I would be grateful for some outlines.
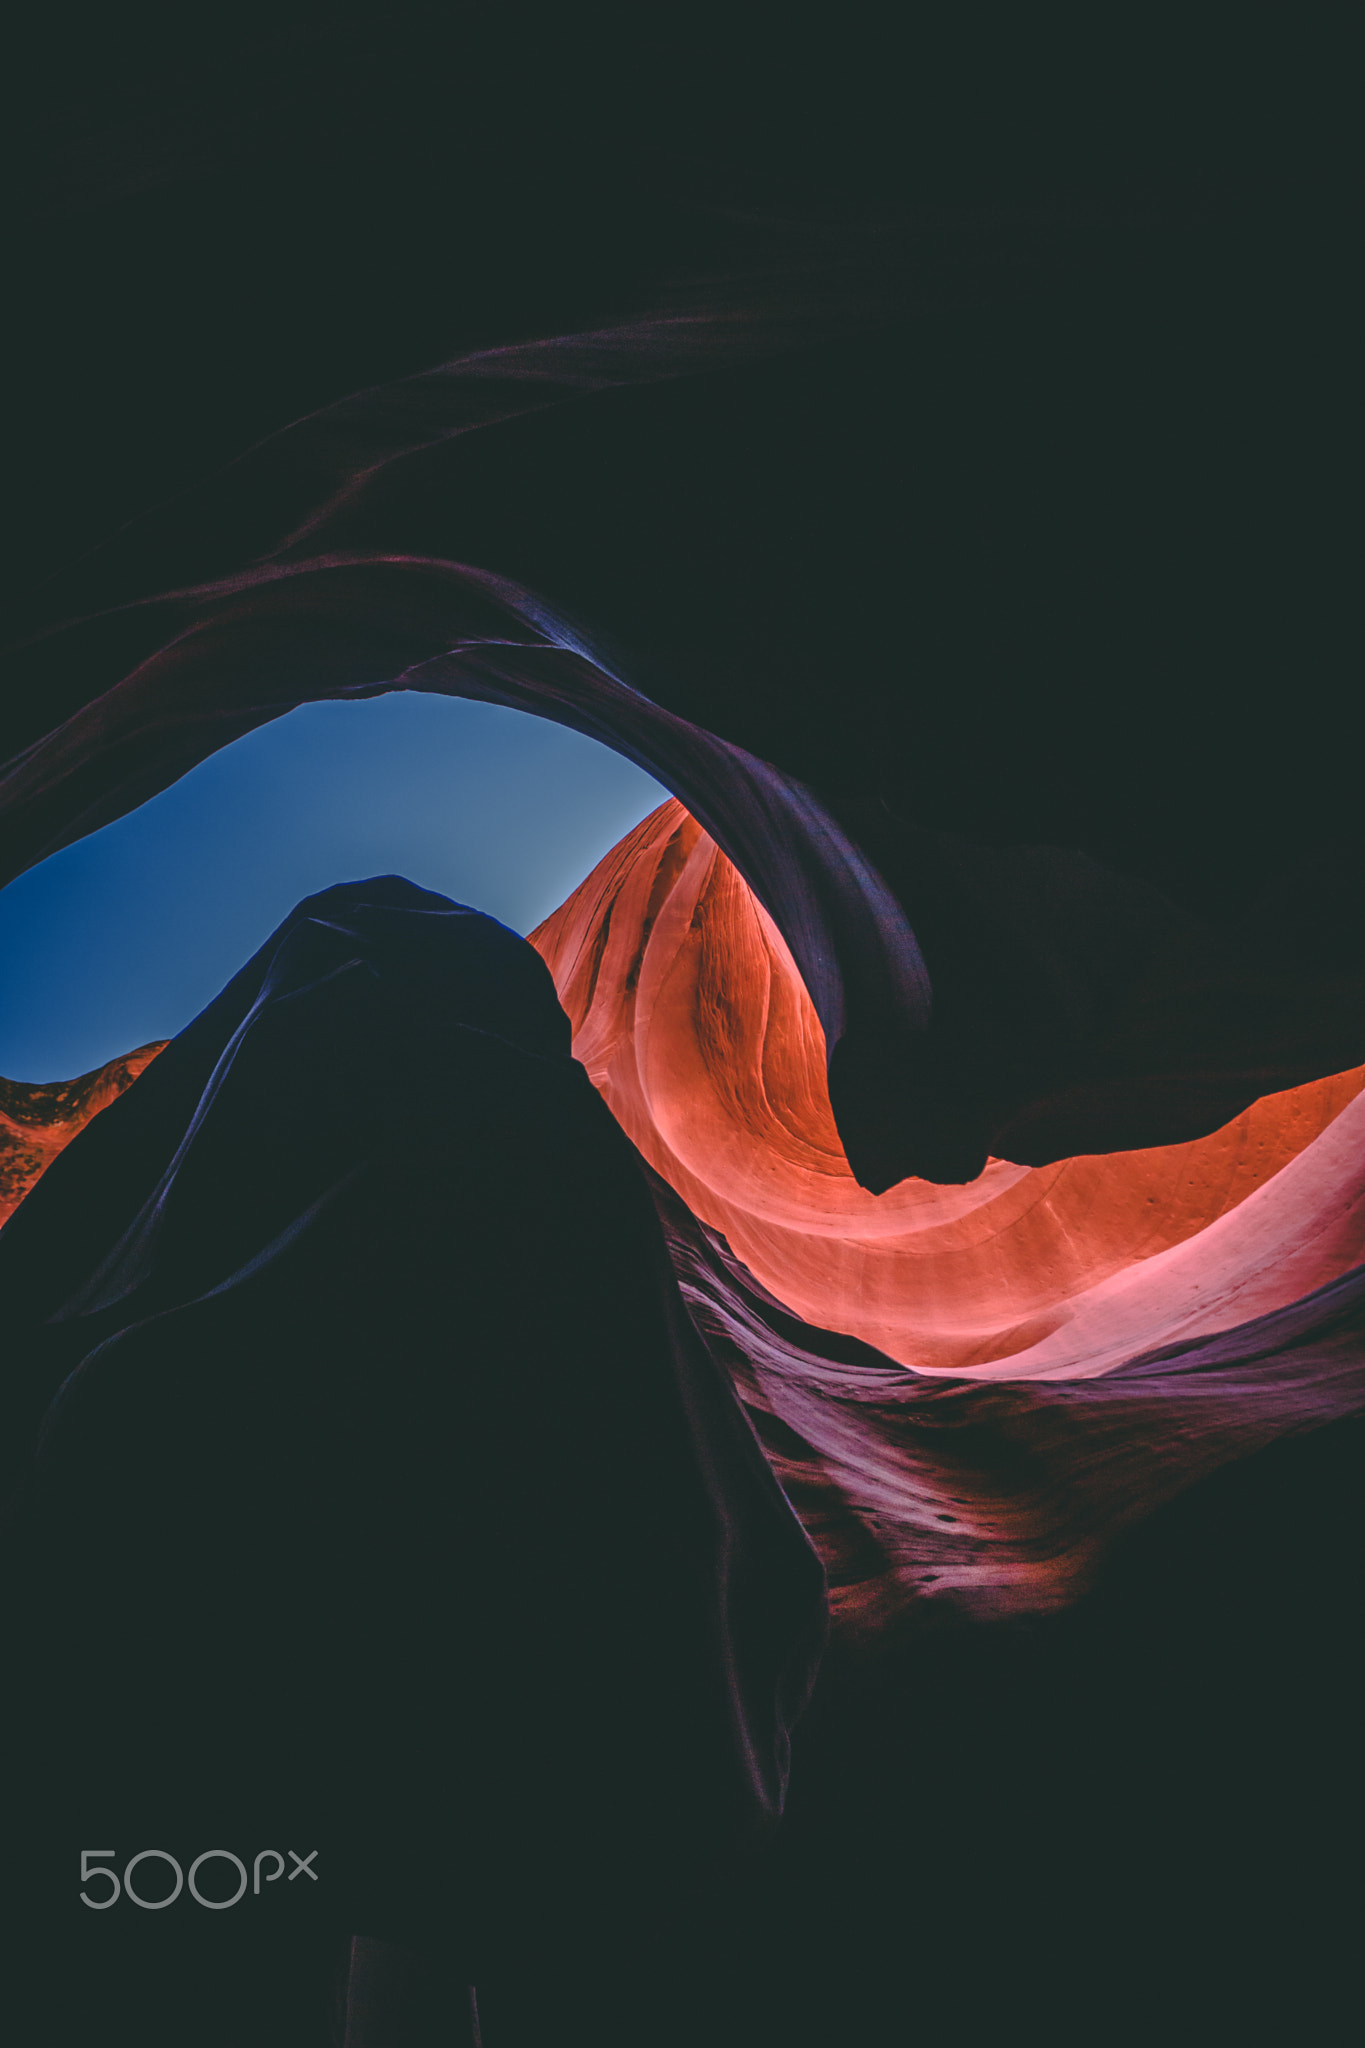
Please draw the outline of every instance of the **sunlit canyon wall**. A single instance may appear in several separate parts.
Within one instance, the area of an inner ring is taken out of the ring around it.
[[[626,838],[534,935],[573,1023],[575,1053],[644,1157],[769,1290],[808,1323],[855,1336],[912,1369],[1010,1378],[1095,1376],[1150,1347],[1219,1330],[1279,1308],[1345,1273],[1365,1256],[1363,1068],[1264,1098],[1212,1136],[1177,1146],[1070,1159],[1035,1170],[997,1159],[970,1185],[950,1188],[912,1179],[876,1198],[855,1183],[838,1143],[825,1084],[825,1041],[780,933],[737,872],[677,802],[667,802]]]
[[[857,1185],[839,1147],[826,1091],[824,1037],[783,940],[745,882],[679,802],[669,800],[621,842],[533,936],[572,1022],[575,1052],[653,1173],[664,1229],[688,1309],[740,1394],[773,1466],[826,1561],[835,1625],[856,1633],[897,1627],[932,1609],[984,1616],[1055,1611],[1091,1585],[1116,1536],[1207,1475],[1268,1445],[1364,1410],[1365,1068],[1265,1097],[1213,1135],[1177,1146],[1064,1160],[1038,1169],[996,1159],[968,1186],[909,1180],[877,1197]],[[96,1111],[127,1087],[159,1048],[149,1045],[74,1083],[2,1087],[0,1118],[5,1213]]]

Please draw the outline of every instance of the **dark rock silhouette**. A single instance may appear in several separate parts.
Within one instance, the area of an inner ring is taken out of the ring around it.
[[[322,1845],[327,1926],[455,1944],[469,1976],[534,1922],[547,1936],[667,1896],[762,1838],[782,1811],[791,1725],[808,1693],[824,1627],[823,1574],[727,1383],[685,1314],[636,1157],[569,1052],[569,1027],[538,955],[492,920],[390,877],[308,898],[212,1005],[65,1149],[0,1234],[0,1287],[6,1306],[7,1612],[17,1663],[8,1754],[23,1757],[41,1838],[260,1840]],[[101,1673],[96,1716],[81,1673]]]
[[[1358,1829],[1360,1499],[1350,1074],[1365,1059],[1354,583],[1343,571],[1358,465],[1343,457],[1361,358],[1342,63],[1321,35],[1220,11],[859,10],[811,36],[697,11],[532,25],[526,12],[400,5],[236,14],[205,60],[121,13],[89,44],[50,10],[23,25],[7,347],[13,620],[0,739],[0,874],[10,875],[131,808],[229,740],[310,698],[434,687],[557,716],[650,767],[758,896],[806,989],[828,1075],[776,1149],[783,1176],[815,1126],[840,1215],[766,1238],[753,1185],[766,1149],[701,1103],[745,1197],[693,1146],[684,1201],[655,1188],[684,1293],[830,1565],[841,1626],[796,1744],[792,1797],[770,1860],[674,1923],[673,1957],[634,1976],[614,1928],[545,1964],[543,1921],[489,1997],[487,2048],[557,2040],[769,2048],[906,2039],[1121,2038],[1143,2004],[1144,2035],[1332,2037],[1356,1932],[1343,1867]],[[993,1224],[980,1196],[1052,1172],[1045,1270],[1011,1229],[990,1287],[979,1245],[920,1326],[902,1288],[865,1302],[833,1256],[858,1203],[959,1205],[965,1235]],[[2,1240],[7,1274],[35,1314],[44,1278],[86,1286],[111,1250],[93,1183],[59,1272],[37,1240],[86,1162],[125,1152],[127,1223],[164,1171],[181,1106],[140,1152],[132,1130],[166,1053],[39,1180]],[[239,1979],[206,1933],[168,2047],[308,2038],[283,1989],[210,2016]],[[135,2012],[144,2044],[164,1949],[125,1966],[111,1913],[47,1949],[49,2008],[72,1955],[99,1952],[112,1977],[63,2048]],[[1133,1309],[1098,1333],[1105,1374],[1010,1384],[983,1371],[1064,1343],[1074,1287],[1121,1288]],[[1160,1184],[1149,1230],[1111,1156],[1204,1144],[1195,1205]],[[76,1335],[18,1319],[32,1376],[10,1390],[31,1429]],[[114,1512],[88,1538],[90,1642],[128,1529]],[[363,1581],[344,1640],[391,1642],[408,1608]],[[111,1688],[81,1663],[58,1718],[99,1742]],[[369,1068],[320,1121],[318,1162],[378,1103]],[[269,1266],[294,1271],[363,1198],[351,1188]],[[272,1186],[224,1144],[253,1201],[223,1218],[223,1254]],[[967,1375],[926,1381],[906,1369],[916,1343]],[[242,1727],[294,1725],[279,1699],[242,1707]],[[1159,1299],[1161,1270],[1193,1283],[1189,1306]],[[156,1533],[154,1571],[191,1570]],[[307,1074],[279,1128],[303,1130]],[[118,1340],[152,1367],[153,1333]],[[52,1785],[84,1754],[75,1730]]]

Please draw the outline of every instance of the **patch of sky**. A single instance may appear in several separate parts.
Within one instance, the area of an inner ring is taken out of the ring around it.
[[[396,692],[369,701],[305,705],[226,747],[135,812],[50,858],[0,892],[0,1075],[27,1082],[72,1079],[148,1041],[173,1036],[202,1009],[303,896],[335,883],[392,873],[487,912],[524,935],[561,903],[608,850],[669,794],[643,771],[592,740],[521,712],[423,693]]]

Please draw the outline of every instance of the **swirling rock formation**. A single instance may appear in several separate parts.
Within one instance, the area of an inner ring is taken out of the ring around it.
[[[822,1033],[810,997],[772,918],[693,816],[670,800],[625,838],[533,936],[572,1023],[574,1051],[649,1169],[677,1273],[696,1323],[741,1392],[770,1457],[823,1553],[840,1622],[855,1633],[899,1627],[930,1602],[982,1614],[1045,1611],[1075,1600],[1122,1529],[1219,1467],[1283,1436],[1356,1412],[1365,1400],[1358,1328],[1365,1235],[1362,1068],[1265,1097],[1208,1137],[1173,1146],[1067,1159],[1037,1168],[993,1160],[972,1184],[949,1188],[910,1178],[880,1197],[859,1186],[844,1156],[830,1107]],[[153,1045],[73,1084],[6,1091],[15,1200],[68,1141],[155,1057]]]
[[[911,1178],[879,1197],[859,1186],[844,1156],[829,1103],[822,1031],[801,977],[770,915],[695,819],[670,800],[625,838],[533,936],[571,1020],[575,1053],[648,1167],[676,1271],[695,1323],[734,1383],[826,1562],[837,1620],[853,1636],[901,1628],[931,1606],[985,1615],[1048,1611],[1075,1602],[1122,1531],[1230,1461],[1365,1406],[1360,1334],[1365,1185],[1359,1164],[1365,1069],[1263,1097],[1212,1135],[1180,1145],[1062,1160],[1037,1169],[993,1160],[975,1182],[951,1189]],[[75,1084],[7,1092],[17,1130],[41,1129],[44,1152],[14,1153],[25,1184],[155,1056],[150,1046]]]
[[[901,1625],[930,1603],[986,1615],[1047,1611],[1076,1599],[1119,1532],[1230,1460],[1365,1407],[1361,1320],[1365,1299],[1364,1069],[1264,1098],[1206,1139],[1031,1168],[994,1160],[972,1185],[950,1189],[911,1179],[877,1198],[858,1186],[842,1155],[829,1106],[818,1020],[772,919],[696,822],[670,802],[637,827],[534,935],[573,1022],[575,1051],[653,1171],[675,1259],[694,1315],[737,1378],[776,1466],[824,1550],[838,1616],[854,1631]]]
[[[1210,1136],[1180,1145],[1062,1160],[1036,1170],[994,1159],[970,1185],[947,1188],[911,1178],[878,1197],[859,1186],[845,1162],[830,1108],[820,1025],[781,934],[732,865],[677,802],[662,805],[614,850],[531,939],[546,957],[574,1026],[576,1053],[647,1161],[774,1295],[809,1323],[847,1333],[914,1369],[1006,1378],[1095,1376],[1148,1347],[1207,1334],[1282,1307],[1340,1276],[1365,1258],[1365,1196],[1356,1162],[1365,1107],[1351,1109],[1365,1082],[1365,1067],[1262,1099]]]
[[[820,1022],[793,996],[780,946],[713,867],[695,936],[641,946],[653,886],[555,931],[581,1045],[635,1139],[672,1180],[655,1188],[685,1296],[827,1560],[844,1631],[973,1608],[1008,1625],[922,1631],[861,1716],[827,1682],[771,1882],[680,1947],[651,1999],[606,2015],[623,1959],[602,1949],[578,2003],[604,2044],[801,2044],[1118,2035],[1145,1985],[1148,2036],[1257,2037],[1279,1967],[1282,2039],[1330,2039],[1357,1998],[1341,1865],[1360,1702],[1345,1614],[1357,1608],[1360,1354],[1347,1073],[1365,1061],[1354,580],[1341,572],[1355,473],[1342,445],[1359,378],[1354,202],[1322,39],[1219,10],[917,11],[881,7],[813,33],[674,10],[568,11],[548,39],[523,9],[284,5],[267,36],[234,21],[196,72],[183,41],[110,10],[107,38],[87,47],[63,10],[27,11],[52,48],[23,60],[18,232],[8,244],[9,574],[19,610],[0,706],[0,878],[128,811],[219,747],[302,701],[411,686],[485,696],[570,723],[643,761],[734,864],[779,930]],[[82,2023],[58,2035],[47,2007],[73,1967],[65,1915],[25,2039],[97,2040],[126,2009],[149,2048],[218,2039],[210,2013],[237,1987],[240,2038],[290,2048],[311,2036],[231,1966],[155,2023],[164,1956],[112,1996],[106,1946]],[[1126,1518],[1130,1590],[1099,1653],[1075,1597]],[[497,2048],[562,2039],[573,2024],[558,1980],[538,2024],[488,2020]],[[364,1599],[345,1654],[374,1669]],[[659,867],[661,932],[684,900]],[[596,945],[621,983],[588,991]]]
[[[888,240],[796,241],[634,314],[458,349],[319,404],[49,578],[7,663],[0,735],[0,879],[129,811],[221,746],[304,702],[418,688],[511,705],[591,734],[657,775],[737,866],[782,933],[820,1020],[838,1140],[861,1187],[880,1194],[909,1176],[961,1186],[996,1159],[1034,1165],[1209,1136],[1258,1098],[1365,1061],[1365,959],[1352,909],[1363,873],[1345,745],[1304,751],[1338,712],[1321,585],[1325,502],[1300,473],[1304,431],[1242,491],[1211,421],[1242,433],[1224,366],[1265,329],[1261,272],[1201,299],[1203,245],[1193,228],[1123,229],[1117,251],[1143,281],[1159,256],[1181,333],[1202,320],[1211,359],[1159,356],[1131,310],[1098,295],[1085,369],[1108,392],[1104,473],[1066,290],[1024,315],[1050,265],[1085,273],[1084,228],[1018,213],[958,224],[957,253],[991,252],[942,302],[938,234],[914,222]],[[1117,749],[1095,724],[1096,676],[1130,711]],[[1256,687],[1276,702],[1293,672],[1296,718],[1266,723],[1244,709]],[[1171,494],[1171,463],[1209,488]],[[1203,562],[1193,604],[1186,563]]]

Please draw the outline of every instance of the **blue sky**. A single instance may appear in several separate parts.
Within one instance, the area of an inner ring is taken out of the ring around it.
[[[228,746],[136,812],[43,863],[0,892],[0,1075],[25,1082],[74,1078],[149,1040],[172,1036],[206,1004],[302,896],[336,882],[392,872],[488,912],[524,934],[561,902],[609,848],[668,794],[648,776],[599,744],[527,714],[450,698],[403,692],[364,702],[307,705]]]

